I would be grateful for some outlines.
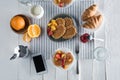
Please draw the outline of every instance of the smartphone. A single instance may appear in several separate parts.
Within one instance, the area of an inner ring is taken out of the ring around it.
[[[33,60],[35,67],[37,75],[38,74],[43,74],[47,72],[47,68],[45,60],[41,54],[37,55],[35,55],[33,56]]]

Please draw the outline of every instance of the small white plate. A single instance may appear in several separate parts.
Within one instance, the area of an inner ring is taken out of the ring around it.
[[[70,49],[66,48],[58,48],[54,53],[52,56],[51,60],[54,67],[58,69],[66,71],[71,69],[74,65],[76,61],[75,58],[74,54],[73,53]],[[58,50],[60,50],[66,53],[70,52],[73,57],[73,61],[69,66],[67,69],[64,69],[61,67],[56,66],[53,61],[53,58],[55,54]]]
[[[35,5],[30,7],[30,11],[29,11],[31,16],[34,18],[39,19],[41,19],[42,18],[44,14],[44,10],[42,6],[40,5]],[[38,10],[37,11],[37,9],[38,9]],[[36,13],[35,14],[35,12],[36,12]],[[39,13],[39,14],[38,15],[38,13]]]

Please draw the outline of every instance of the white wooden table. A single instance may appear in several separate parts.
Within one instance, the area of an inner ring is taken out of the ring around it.
[[[48,65],[50,65],[48,70],[52,72],[41,76],[33,76],[31,73],[30,67],[28,66],[35,67],[31,65],[30,64],[31,62],[30,58],[24,59],[19,59],[14,61],[10,61],[9,59],[13,53],[13,49],[19,44],[29,45],[21,41],[21,37],[20,37],[16,34],[10,29],[9,24],[10,18],[16,14],[18,14],[18,4],[16,0],[9,1],[5,0],[4,1],[0,1],[0,6],[1,4],[0,11],[1,9],[0,22],[1,22],[0,25],[1,26],[0,33],[0,45],[1,43],[0,52],[0,64],[1,62],[0,69],[0,79],[2,80],[46,80],[50,79],[55,80],[74,80],[75,75],[71,75],[75,73],[70,73],[71,77],[67,77],[67,75],[70,75],[66,72],[64,73],[58,70],[53,69],[53,67],[50,62],[51,61],[47,61]],[[119,28],[120,30],[119,25],[120,10],[117,9],[120,7],[120,2],[119,0],[109,1],[105,0],[105,10],[104,12],[106,25],[105,28],[106,36],[101,35],[100,33],[103,33],[103,30],[101,29],[97,32],[96,33],[96,37],[101,37],[101,38],[105,37],[106,43],[106,47],[111,51],[109,60],[108,58],[107,67],[107,72],[108,80],[120,80],[120,75],[119,77],[120,71],[120,58],[119,50],[120,46],[119,41],[120,40],[119,35],[120,37]],[[83,60],[85,61],[81,61],[81,76],[80,74],[81,80],[92,80],[91,72],[92,68],[92,61],[90,60]],[[93,80],[104,80],[104,74],[102,74],[103,69],[101,65],[98,70],[96,74],[98,79],[93,78],[95,79]],[[100,43],[98,45],[98,43],[94,46],[104,45]],[[59,73],[56,75],[55,77],[55,73]],[[75,67],[72,69],[75,70]],[[35,78],[37,77],[37,79]],[[62,73],[64,74],[61,74]]]

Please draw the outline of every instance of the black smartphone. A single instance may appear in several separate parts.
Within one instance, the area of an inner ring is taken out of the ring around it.
[[[39,74],[43,74],[47,72],[47,68],[45,60],[42,55],[35,55],[34,57],[33,55],[33,60],[35,67],[37,73]]]

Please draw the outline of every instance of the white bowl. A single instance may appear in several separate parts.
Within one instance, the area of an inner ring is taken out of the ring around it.
[[[29,11],[31,16],[34,18],[38,19],[42,18],[44,14],[44,10],[42,6],[40,5],[35,5],[30,7],[30,11]]]
[[[69,70],[74,66],[75,62],[76,62],[75,57],[73,53],[70,49],[66,48],[58,48],[54,53],[52,56],[52,62],[55,67],[55,68],[66,71],[67,70]],[[73,57],[73,62],[69,65],[67,69],[63,69],[62,67],[58,66],[55,65],[53,61],[53,58],[58,50],[60,50],[66,53],[70,52]]]

